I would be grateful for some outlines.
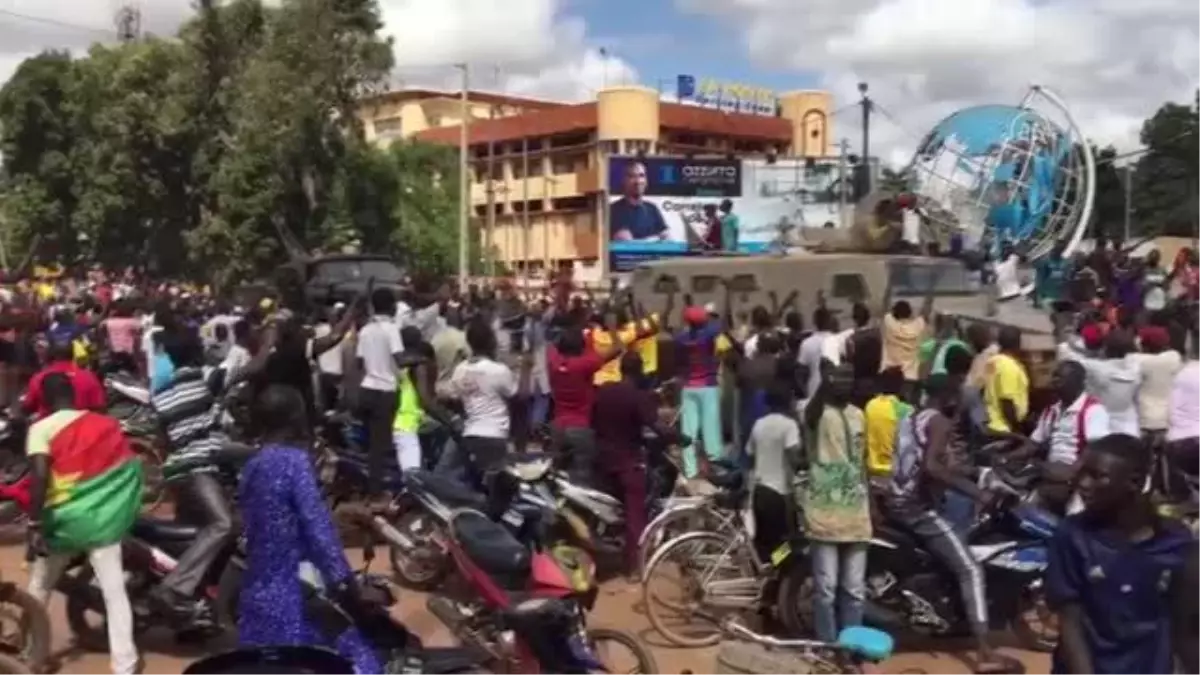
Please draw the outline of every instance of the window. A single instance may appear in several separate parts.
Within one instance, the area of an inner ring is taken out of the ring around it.
[[[618,140],[606,140],[597,142],[598,149],[601,153],[612,154],[620,154],[620,145]]]
[[[443,120],[441,116],[436,114],[432,114],[428,116],[428,125],[431,127],[438,127],[442,126],[442,122]]]
[[[973,294],[978,291],[964,266],[955,261],[894,261],[889,264],[889,282],[894,294],[923,296],[932,290],[935,295],[948,295]]]
[[[586,162],[586,158],[575,155],[567,155],[553,158],[552,163],[552,169],[554,174],[571,174],[576,172],[579,165]]]
[[[693,293],[710,293],[715,292],[718,287],[719,283],[718,277],[714,275],[697,275],[692,278],[691,289]]]
[[[627,154],[649,153],[652,147],[652,142],[647,140],[627,140],[625,142]]]
[[[398,116],[393,117],[379,118],[373,121],[373,125],[376,135],[386,137],[399,136],[402,132],[402,118]]]
[[[867,297],[866,283],[863,275],[855,273],[853,274],[834,274],[832,281],[832,297],[840,299],[847,299],[853,301],[860,301]]]
[[[680,289],[680,284],[675,276],[663,274],[656,279],[654,285],[654,292],[661,294],[679,293]]]
[[[751,274],[740,274],[734,276],[729,280],[729,284],[731,291],[741,293],[756,292],[759,288],[755,275]]]

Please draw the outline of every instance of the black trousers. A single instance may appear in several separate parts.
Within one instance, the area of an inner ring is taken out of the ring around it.
[[[318,400],[321,407],[321,412],[332,411],[338,409],[340,391],[340,387],[342,379],[341,375],[321,372],[318,377]],[[315,423],[319,420],[312,420]]]
[[[162,586],[184,597],[191,597],[208,573],[212,564],[230,542],[233,535],[233,517],[223,489],[214,473],[197,473],[178,479],[170,484],[173,491],[179,520],[200,528],[192,544],[180,558],[175,569],[163,579]]]
[[[770,488],[757,484],[753,489],[752,502],[755,529],[754,544],[761,561],[769,561],[771,553],[784,542],[788,540],[794,531],[794,510],[791,504],[792,499]]]
[[[500,469],[508,452],[508,444],[506,439],[476,436],[463,436],[460,450],[465,457],[468,470],[468,479],[475,485],[486,489],[490,482],[490,475]]]
[[[368,491],[371,496],[378,496],[382,491],[382,486],[385,462],[390,453],[394,452],[392,438],[392,430],[398,404],[396,391],[382,391],[363,387],[360,391],[359,396],[360,413],[367,431],[368,477]]]

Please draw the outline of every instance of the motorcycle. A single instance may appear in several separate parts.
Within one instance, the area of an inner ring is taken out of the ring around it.
[[[498,519],[515,532],[521,541],[540,543],[544,535],[543,529],[533,529],[535,523],[548,522],[548,518],[537,517],[539,513],[553,513],[556,507],[555,499],[542,487],[531,484],[528,479],[544,475],[548,469],[548,460],[509,458],[504,473],[518,482],[507,482],[507,488],[515,493],[493,498],[476,491],[452,478],[423,471],[411,471],[404,475],[404,490],[393,505],[391,520],[381,514],[370,514],[365,525],[390,543],[389,555],[393,571],[408,587],[427,590],[437,588],[453,567],[445,532],[455,508],[468,508],[487,513],[496,513]]]
[[[195,539],[197,528],[175,522],[141,517],[137,520],[121,546],[128,595],[133,613],[135,636],[159,625],[170,625],[172,618],[163,614],[151,598],[151,592],[177,566],[179,558]],[[219,632],[222,628],[235,627],[244,563],[244,540],[239,537],[223,549],[198,587],[196,599],[208,602],[212,611],[198,616],[192,624],[181,627],[180,632],[205,636]],[[68,625],[78,644],[88,650],[105,651],[109,647],[105,624],[93,625],[88,616],[105,616],[104,599],[86,556],[80,556],[70,562],[56,588],[66,597],[66,613]]]
[[[142,459],[144,475],[143,498],[143,509],[149,512],[156,510],[163,502],[165,495],[161,466],[166,456],[166,446],[156,412],[152,405],[148,388],[129,374],[119,372],[106,376],[104,383],[109,415],[118,420],[132,450]]]
[[[191,545],[200,528],[187,523],[139,516],[122,542],[122,557],[127,590],[133,614],[135,636],[157,625],[172,625],[172,617],[165,616],[150,594],[178,565],[178,560]],[[187,625],[178,628],[181,635],[204,637],[236,625],[245,561],[245,535],[239,533],[222,548],[199,584],[193,599],[207,607]],[[89,622],[89,615],[105,616],[104,599],[86,555],[78,555],[69,562],[56,587],[66,598],[66,613],[69,627],[82,647],[99,651],[107,649],[107,632],[104,625],[96,626]],[[253,447],[232,443],[223,447],[217,459],[219,475],[227,489],[240,467],[253,453]]]
[[[458,509],[450,515],[447,544],[459,573],[463,588],[430,598],[426,607],[467,646],[487,655],[486,664],[495,672],[535,672],[578,673],[608,670],[595,654],[598,642],[617,643],[632,652],[638,665],[631,672],[657,672],[656,661],[636,637],[620,630],[587,628],[586,613],[593,606],[598,593],[594,565],[586,553],[576,550],[573,555],[561,548],[552,552],[522,544],[506,525],[476,510]]]
[[[1050,652],[1058,638],[1043,597],[1042,578],[1048,562],[1047,545],[1057,526],[1057,517],[1027,502],[1000,506],[982,514],[967,536],[968,550],[983,568],[986,579],[990,620],[996,628],[1012,628],[1024,648]],[[885,524],[877,525],[868,553],[865,612],[867,623],[884,629],[909,630],[937,636],[958,634],[968,626],[958,581],[905,530]],[[807,558],[794,556],[779,588],[780,615],[786,628],[796,634],[811,634],[811,566]],[[1039,628],[1030,624],[1031,612],[1047,624]]]

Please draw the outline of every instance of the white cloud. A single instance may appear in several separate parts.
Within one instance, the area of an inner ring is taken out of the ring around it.
[[[404,85],[459,86],[452,64],[465,61],[472,65],[472,87],[552,98],[587,99],[606,82],[635,82],[638,76],[627,62],[604,53],[590,42],[583,20],[566,12],[564,0],[520,0],[511,3],[492,0],[378,0],[385,24],[384,33],[394,38],[397,69],[393,78]],[[116,40],[115,15],[122,3],[118,0],[3,0],[0,4],[0,82],[6,81],[22,59],[48,48],[67,49],[81,54],[92,42]],[[195,11],[192,0],[140,0],[143,31],[167,35]]]
[[[857,82],[869,82],[871,96],[904,125],[905,131],[880,114],[872,125],[872,145],[887,161],[904,162],[921,134],[943,116],[964,105],[1017,102],[1031,84],[1046,85],[1063,96],[1087,137],[1125,149],[1135,148],[1142,121],[1166,100],[1191,101],[1200,78],[1199,42],[1200,6],[1191,0],[991,0],[675,0],[679,7],[735,26],[750,57],[759,65],[817,74],[841,106],[858,100]],[[858,146],[860,135],[859,114],[849,111],[837,117],[835,133]]]

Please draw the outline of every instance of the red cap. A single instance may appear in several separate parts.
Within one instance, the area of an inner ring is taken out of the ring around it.
[[[685,322],[695,325],[702,324],[708,321],[709,316],[704,307],[693,305],[684,309],[683,316]]]
[[[1159,326],[1148,325],[1141,328],[1138,334],[1139,339],[1143,347],[1156,350],[1162,350],[1169,346],[1170,342],[1170,335],[1166,328]]]
[[[1086,325],[1079,331],[1085,347],[1089,349],[1098,349],[1102,346],[1105,335],[1104,329],[1099,325],[1094,323]]]

